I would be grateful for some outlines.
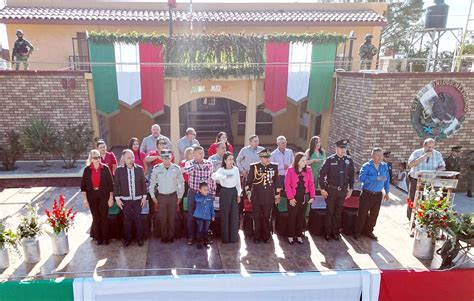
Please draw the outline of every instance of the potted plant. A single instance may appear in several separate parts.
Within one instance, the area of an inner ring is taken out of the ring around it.
[[[10,229],[6,228],[4,224],[0,222],[0,269],[3,269],[9,266],[10,263],[9,260],[8,248],[17,248],[17,238],[15,233]]]
[[[17,233],[18,238],[23,248],[24,255],[24,259],[26,263],[35,263],[40,261],[41,257],[39,244],[38,237],[42,232],[41,228],[41,224],[38,216],[34,207],[30,205],[28,209],[27,215],[23,216],[18,226]]]
[[[451,267],[453,261],[461,250],[469,250],[474,243],[474,214],[461,214],[453,213],[453,219],[450,221],[448,231],[448,238],[440,249],[437,250],[437,254],[441,255],[442,262],[439,269],[445,269]],[[464,243],[465,244],[461,244],[460,241]]]
[[[45,211],[47,218],[47,223],[51,227],[52,231],[46,231],[50,236],[52,240],[53,252],[54,255],[61,255],[69,253],[69,248],[67,232],[73,225],[74,219],[77,212],[73,212],[71,208],[67,208],[65,205],[65,201],[64,197],[61,193],[59,197],[59,202],[54,198],[53,206],[51,211],[47,209]]]
[[[421,197],[416,205],[408,199],[408,204],[415,212],[416,225],[415,238],[413,249],[413,255],[418,258],[423,259],[433,259],[436,238],[441,230],[447,230],[451,219],[452,219],[453,211],[447,198],[443,191],[443,188],[436,189],[432,186],[425,187]]]

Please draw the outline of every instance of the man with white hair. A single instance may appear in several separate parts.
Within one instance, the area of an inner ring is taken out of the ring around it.
[[[435,140],[431,138],[424,139],[423,147],[414,151],[410,156],[408,160],[408,166],[410,167],[409,178],[410,179],[409,196],[410,200],[413,201],[415,196],[416,190],[417,181],[416,177],[416,173],[422,170],[428,171],[445,170],[445,163],[442,154],[438,151],[434,149],[435,145]],[[411,216],[411,208],[407,206],[407,216],[409,220]]]
[[[198,140],[194,137],[196,137],[196,133],[195,129],[190,127],[186,129],[185,134],[183,137],[178,140],[178,146],[180,158],[180,160],[184,160],[184,152],[186,148],[191,147],[195,145],[200,145]]]
[[[291,166],[294,158],[293,150],[286,148],[287,141],[285,136],[278,136],[276,140],[277,147],[271,154],[271,162],[278,163],[278,171],[280,187],[284,187],[284,181],[286,172],[289,166]]]
[[[172,150],[172,144],[169,138],[163,135],[161,135],[161,127],[157,124],[153,124],[151,127],[151,135],[148,136],[144,138],[141,145],[140,150],[146,154],[147,154],[151,151],[156,150],[156,143],[157,139],[163,137],[166,141],[166,148]]]
[[[147,193],[145,177],[142,167],[134,163],[134,155],[133,151],[129,149],[125,149],[122,153],[122,159],[123,165],[116,169],[114,183],[114,193],[117,204],[123,211],[124,217],[124,246],[127,247],[131,242],[133,236],[132,229],[132,223],[135,224],[136,234],[139,246],[143,246],[143,238],[144,234],[143,225],[141,219],[141,209],[145,206]]]

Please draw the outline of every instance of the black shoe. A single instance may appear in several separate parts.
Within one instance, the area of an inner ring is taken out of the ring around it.
[[[143,240],[139,240],[138,242],[138,246],[142,247],[144,244]]]
[[[174,241],[174,240],[172,237],[170,240],[169,238],[167,242],[169,243],[173,243]]]
[[[327,233],[325,237],[326,241],[328,241],[332,240],[332,237],[328,234]]]
[[[334,234],[333,236],[334,240],[338,241],[340,238],[340,234]]]
[[[375,236],[372,232],[365,235],[366,236],[371,239],[377,241],[378,240],[377,236]]]
[[[196,249],[202,249],[203,247],[201,243],[199,243],[201,242],[197,243],[196,247],[198,248]]]
[[[266,244],[270,243],[270,240],[268,239],[264,239],[264,243]]]
[[[291,245],[295,244],[294,243],[294,239],[292,238],[288,238],[288,243]]]
[[[471,191],[469,189],[467,192],[467,197],[472,198],[473,196]]]
[[[127,241],[129,240],[125,241],[124,240],[123,245],[124,247],[128,247],[130,245],[131,241]]]
[[[360,238],[360,234],[354,234],[353,236],[354,240],[358,240]]]
[[[161,239],[161,243],[165,244],[166,242],[167,244],[168,240],[163,238]]]
[[[97,245],[102,245],[103,243],[103,241],[102,240],[98,240],[97,243]]]
[[[256,244],[259,244],[260,242],[260,240],[259,239],[255,239],[252,241]]]
[[[109,245],[109,240],[105,240],[104,242],[103,240],[103,245]]]

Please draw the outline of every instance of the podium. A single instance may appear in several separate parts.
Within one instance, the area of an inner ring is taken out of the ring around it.
[[[458,186],[458,181],[457,177],[459,174],[459,172],[447,171],[435,171],[421,170],[414,175],[417,180],[416,190],[414,200],[412,200],[416,208],[418,204],[423,198],[423,191],[426,186],[433,186],[436,190],[442,187],[445,191],[447,199],[452,205],[452,201],[454,198],[454,189]],[[415,222],[415,216],[416,210],[412,210],[411,213],[409,228],[410,235],[414,234]]]

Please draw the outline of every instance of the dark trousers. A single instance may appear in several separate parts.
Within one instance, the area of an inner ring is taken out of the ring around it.
[[[125,241],[131,241],[133,237],[132,228],[134,223],[136,230],[136,237],[138,241],[143,240],[143,224],[141,218],[141,200],[123,200],[124,226],[124,237]]]
[[[363,234],[368,234],[372,233],[375,226],[380,209],[381,203],[383,196],[382,192],[373,193],[365,191],[363,191],[360,197],[355,233],[358,234],[365,233]]]
[[[345,190],[339,190],[332,188],[328,188],[328,196],[326,200],[327,208],[326,206],[325,226],[325,230],[327,235],[335,234],[339,234],[339,231],[341,227],[341,219],[343,206],[345,198],[347,191]]]
[[[197,230],[197,238],[199,242],[202,242],[207,241],[208,236],[208,232],[210,224],[210,222],[211,221],[198,218],[194,220],[196,220]]]
[[[413,177],[409,176],[410,181],[409,182],[409,198],[413,203],[415,196],[416,192],[417,180],[416,178],[411,178]],[[407,205],[407,217],[410,221],[412,209]]]
[[[96,240],[100,242],[109,239],[108,209],[109,211],[108,203],[109,195],[104,196],[102,192],[97,190],[87,194],[87,198],[93,221],[92,222],[92,229],[94,229],[96,237],[95,236]]]
[[[304,228],[305,220],[305,214],[307,205],[304,201],[304,196],[300,198],[295,197],[296,201],[296,206],[291,206],[288,199],[288,237],[302,237]]]
[[[158,194],[158,198],[159,206],[158,212],[161,225],[161,238],[166,240],[170,239],[174,239],[175,231],[175,222],[177,207],[177,203],[178,199],[176,193],[168,195]]]
[[[279,182],[280,186],[282,189],[283,191],[285,188],[285,175],[279,175],[278,178],[279,178]]]
[[[223,243],[236,243],[239,239],[238,233],[239,229],[239,215],[237,199],[237,188],[230,188],[222,187],[219,196],[219,207],[221,219],[221,239]]]
[[[275,198],[273,189],[264,189],[259,186],[252,190],[252,194],[251,198],[253,214],[254,224],[254,239],[259,240],[261,239],[266,240],[270,239],[270,219]]]
[[[186,220],[187,226],[187,231],[188,239],[191,240],[195,240],[196,236],[196,220],[193,216],[195,208],[195,196],[198,192],[196,191],[191,188],[189,188],[188,193],[188,205],[187,222]]]

